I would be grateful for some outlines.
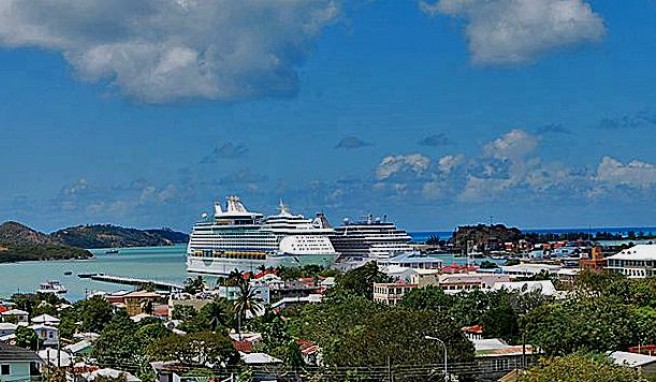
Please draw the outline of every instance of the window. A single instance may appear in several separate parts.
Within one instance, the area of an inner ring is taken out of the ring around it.
[[[1,365],[0,368],[0,375],[9,375],[10,373],[10,365]]]

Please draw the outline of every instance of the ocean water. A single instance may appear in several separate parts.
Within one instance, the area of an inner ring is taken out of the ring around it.
[[[102,273],[106,274],[170,282],[181,284],[190,276],[196,276],[186,272],[185,259],[186,244],[167,247],[133,248],[121,249],[119,254],[105,254],[105,250],[92,250],[94,258],[87,260],[75,260],[0,264],[0,297],[8,297],[17,292],[34,292],[41,283],[48,280],[59,280],[68,290],[66,298],[73,301],[81,299],[89,292],[96,291],[114,292],[121,290],[132,290],[133,286],[108,283],[78,278],[78,274]],[[655,227],[643,227],[641,228],[618,228],[547,230],[533,230],[540,232],[565,232],[598,231],[624,233],[631,231],[656,232]],[[422,242],[434,235],[444,239],[449,238],[453,232],[416,232],[410,234],[415,242]],[[467,259],[449,254],[433,255],[443,260],[444,264],[463,264]],[[203,276],[210,283],[215,283],[216,277]],[[68,271],[73,273],[69,276],[63,274]]]
[[[0,264],[0,297],[7,297],[16,292],[32,292],[38,288],[39,284],[47,280],[59,280],[68,290],[66,298],[72,300],[76,300],[84,298],[86,292],[101,290],[111,292],[122,290],[130,290],[134,287],[127,285],[120,285],[78,278],[77,274],[99,273],[181,283],[188,277],[185,267],[185,257],[186,245],[165,247],[137,248],[121,249],[119,254],[105,254],[105,250],[91,250],[95,256],[88,260],[73,260]],[[73,272],[69,277],[63,274],[68,271]]]

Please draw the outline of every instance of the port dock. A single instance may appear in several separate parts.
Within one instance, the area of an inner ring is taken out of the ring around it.
[[[147,284],[153,285],[156,289],[161,290],[175,291],[176,290],[181,290],[185,287],[178,284],[154,280],[126,277],[111,275],[102,274],[81,274],[77,277],[83,278],[87,278],[92,280],[124,285],[141,286]]]

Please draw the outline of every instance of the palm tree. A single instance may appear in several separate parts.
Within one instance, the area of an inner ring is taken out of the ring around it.
[[[254,317],[263,309],[262,300],[247,281],[243,280],[238,284],[239,290],[237,297],[234,303],[236,319],[238,324],[237,328],[238,334],[241,334],[241,325],[242,319],[245,319]]]
[[[212,331],[216,331],[218,327],[227,325],[228,320],[226,307],[218,301],[215,301],[210,303],[203,307],[203,311],[207,318],[209,322],[210,328]]]
[[[236,286],[244,280],[243,274],[236,268],[234,270],[230,272],[225,282],[225,285],[232,286]]]
[[[267,268],[265,264],[261,264],[258,268],[258,269],[261,273],[265,273],[267,270]]]
[[[152,315],[154,311],[154,308],[152,300],[148,299],[143,299],[145,300],[142,300],[140,305],[142,310],[145,314]]]

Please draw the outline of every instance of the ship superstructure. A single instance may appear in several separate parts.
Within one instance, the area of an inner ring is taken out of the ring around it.
[[[337,255],[328,236],[333,233],[331,228],[322,226],[319,221],[306,219],[301,215],[292,215],[286,206],[281,202],[279,214],[266,217],[260,213],[248,211],[237,196],[228,196],[225,211],[219,203],[215,203],[213,218],[204,214],[203,220],[194,225],[190,238],[187,254],[187,270],[193,272],[208,273],[225,275],[234,270],[257,272],[261,267],[292,266],[301,266],[307,264],[332,265]]]

